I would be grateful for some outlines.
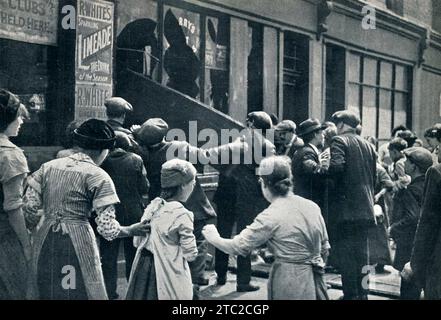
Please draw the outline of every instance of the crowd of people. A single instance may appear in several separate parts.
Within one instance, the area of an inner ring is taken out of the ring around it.
[[[426,130],[424,136],[430,149],[426,149],[414,133],[404,126],[394,127],[390,140],[376,150],[378,143],[374,137],[364,137],[359,116],[346,110],[336,112],[328,123],[309,118],[297,125],[292,120],[281,120],[262,111],[250,113],[247,118],[248,138],[240,137],[227,144],[210,148],[199,148],[184,141],[167,141],[168,124],[164,119],[153,118],[129,129],[124,127],[125,115],[133,109],[129,102],[119,97],[109,98],[105,103],[108,120],[90,119],[81,123],[73,121],[66,129],[65,146],[52,161],[42,164],[37,171],[30,174],[24,152],[9,140],[17,135],[27,111],[15,94],[1,88],[0,93],[0,201],[0,299],[117,299],[118,257],[122,241],[128,285],[125,299],[198,299],[198,287],[209,284],[205,274],[208,244],[215,246],[215,268],[218,287],[226,283],[230,255],[237,256],[237,292],[259,290],[251,281],[251,252],[262,247],[272,263],[268,286],[268,299],[329,299],[324,278],[325,271],[341,273],[344,300],[366,300],[368,291],[366,267],[373,266],[377,272],[385,272],[384,265],[391,265],[401,273],[401,299],[419,299],[423,290],[425,299],[441,298],[441,199],[438,195],[441,179],[441,166],[437,166],[441,141],[441,123]],[[219,171],[219,181],[212,205],[200,183],[196,168],[207,162]],[[231,164],[218,161],[224,154],[255,154],[257,148],[263,157]],[[274,131],[274,141],[269,140],[268,130]]]

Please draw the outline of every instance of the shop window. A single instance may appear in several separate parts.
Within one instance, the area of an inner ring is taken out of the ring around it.
[[[438,32],[441,33],[441,1],[437,0],[432,0],[432,28]]]
[[[380,123],[378,131],[378,140],[388,140],[390,136],[390,128],[392,128],[392,109],[393,111],[392,104],[393,82],[393,65],[388,62],[382,61],[379,66],[380,70],[380,77],[379,100],[379,119]]]
[[[129,69],[145,75],[157,81],[160,77],[159,73],[160,51],[158,41],[158,24],[157,20],[158,10],[158,6],[155,1],[147,0],[135,0],[133,1],[118,1],[117,39],[116,44],[117,44],[116,59],[117,72],[122,70]]]
[[[283,73],[283,118],[292,120],[299,123],[308,118],[309,110],[308,111],[309,77],[308,67],[309,65],[309,50],[308,39],[300,35],[290,32],[284,32],[284,39]]]
[[[409,107],[409,67],[353,53],[348,53],[349,68],[348,95],[348,108],[361,115],[363,129],[362,136],[373,136],[377,138],[380,143],[386,141],[390,138],[390,132],[392,128],[398,125],[406,125],[411,122],[409,120],[410,115],[408,111]]]
[[[397,14],[402,16],[403,14],[403,0],[386,0],[386,8],[390,10]]]
[[[363,87],[363,95],[362,116],[363,136],[372,136],[377,137],[376,130],[377,108],[376,97],[376,88],[367,86]]]
[[[163,60],[164,70],[162,83],[193,98],[198,98],[200,94],[199,79],[201,67],[200,56],[200,14],[183,9],[165,6],[164,9],[165,14],[164,19],[164,50]]]
[[[204,102],[209,105],[225,113],[228,113],[228,107],[229,97],[228,93],[229,89],[229,52],[230,26],[229,21],[226,17],[218,18],[208,16],[206,20],[206,31],[205,60],[205,85]]]
[[[326,120],[329,120],[334,112],[344,109],[345,105],[345,49],[338,46],[327,44],[326,49]],[[359,105],[359,96],[358,87],[352,88],[350,85],[348,94],[349,106],[354,105]],[[349,78],[355,81],[359,80],[359,67],[355,68],[350,68]],[[354,59],[353,64],[359,65],[360,61],[353,56]]]
[[[53,135],[49,134],[54,116],[57,116],[55,108],[56,107],[56,81],[54,80],[56,73],[56,47],[43,45],[40,45],[5,39],[0,39],[0,88],[5,88],[18,95],[23,104],[26,106],[30,114],[30,118],[25,120],[18,137],[13,138],[14,142],[21,146],[42,146],[53,145],[56,139]]]
[[[171,1],[166,4],[162,1],[150,0],[141,0],[125,1],[119,0],[118,4],[117,37],[117,71],[123,71],[129,69],[145,75],[153,80],[183,93],[223,112],[228,113],[229,93],[230,20],[228,16],[187,4]],[[118,81],[117,86],[123,86],[125,81]]]
[[[392,124],[392,91],[384,89],[380,89],[379,96],[380,97],[379,102],[379,115],[380,123],[378,133],[378,139],[384,141],[389,140],[390,136]],[[406,123],[406,121],[402,122],[397,119],[397,123]]]
[[[250,22],[248,30],[249,34],[249,43],[248,48],[250,48],[248,59],[248,74],[247,95],[248,113],[254,111],[259,111],[263,110],[263,27],[262,25]]]

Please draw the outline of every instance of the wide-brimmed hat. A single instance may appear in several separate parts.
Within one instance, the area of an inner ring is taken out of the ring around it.
[[[306,136],[304,135],[317,131],[326,129],[326,125],[321,124],[319,120],[310,118],[300,123],[298,130],[298,136],[303,137],[301,136]]]
[[[89,119],[81,124],[73,133],[74,143],[78,146],[85,149],[99,150],[110,149],[114,147],[116,138],[115,135],[114,130],[104,121],[96,119]]]

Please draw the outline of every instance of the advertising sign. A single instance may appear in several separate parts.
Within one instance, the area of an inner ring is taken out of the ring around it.
[[[79,0],[77,7],[76,49],[75,70],[76,87],[75,94],[76,99],[75,115],[75,119],[80,120],[85,120],[89,118],[98,118],[105,119],[105,115],[104,100],[112,95],[112,68],[113,30],[114,8],[112,3],[101,1]]]
[[[31,43],[47,45],[57,45],[58,7],[58,0],[0,0],[0,38],[3,38]]]

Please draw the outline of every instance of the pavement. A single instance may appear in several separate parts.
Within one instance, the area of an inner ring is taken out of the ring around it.
[[[227,277],[227,281],[225,285],[221,286],[216,286],[216,272],[207,270],[206,275],[209,280],[209,285],[200,287],[199,291],[201,300],[267,300],[267,279],[262,272],[259,277],[253,276],[251,283],[260,287],[258,291],[240,293],[236,291],[236,275],[232,272],[228,272]],[[399,292],[399,275],[391,266],[385,266],[386,273],[377,275],[371,274],[369,284],[371,293],[368,297],[369,300],[387,300],[396,299]],[[325,280],[329,287],[328,294],[331,300],[337,300],[342,296],[340,275],[336,274],[325,274]],[[127,282],[124,276],[124,261],[119,262],[119,271],[118,287],[117,291],[121,299],[124,299],[127,288]]]

